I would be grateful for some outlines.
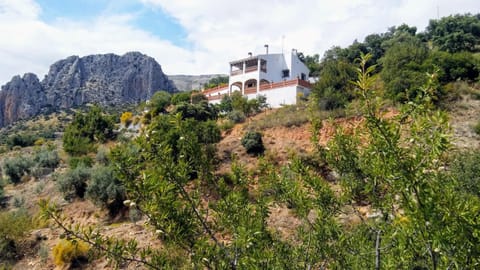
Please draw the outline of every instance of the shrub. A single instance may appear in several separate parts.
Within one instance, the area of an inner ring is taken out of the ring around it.
[[[29,173],[33,164],[31,159],[30,159],[26,157],[18,156],[16,157],[10,158],[5,160],[3,165],[3,169],[5,173],[8,177],[11,182],[15,184],[17,184],[21,182],[23,176]]]
[[[176,93],[172,95],[171,102],[174,106],[175,105],[179,104],[183,102],[188,103],[190,102],[191,94],[191,92],[179,92],[181,93]]]
[[[123,202],[125,198],[125,190],[123,185],[115,176],[112,168],[103,166],[98,166],[93,168],[93,172],[91,176],[91,180],[87,188],[86,192],[86,196],[90,199],[96,204],[103,208],[107,208],[111,217],[113,217],[124,207]]]
[[[480,162],[480,151],[473,151],[456,155],[454,160],[451,166],[451,173],[454,178],[459,182],[459,189],[464,192],[472,194],[480,197],[480,168],[478,165]]]
[[[96,162],[105,165],[107,165],[109,161],[108,159],[108,155],[109,151],[107,147],[102,146],[98,148],[97,153],[95,159]]]
[[[246,118],[245,114],[241,111],[237,110],[233,110],[227,114],[227,118],[233,122],[234,123],[240,123],[244,122]]]
[[[12,148],[15,146],[25,147],[34,145],[34,143],[37,139],[37,137],[30,133],[16,133],[18,134],[11,135],[8,139],[7,144]]]
[[[87,181],[91,175],[89,168],[85,167],[83,164],[79,164],[76,168],[68,171],[64,174],[59,176],[57,183],[60,192],[64,194],[65,199],[69,200],[75,197],[83,198],[87,187]]]
[[[262,139],[262,135],[260,132],[252,131],[248,131],[241,140],[241,144],[246,148],[247,153],[252,154],[258,155],[263,153],[265,149],[263,143]]]
[[[155,92],[151,98],[148,103],[148,107],[151,112],[155,115],[166,112],[166,108],[171,104],[171,94],[165,91],[157,91],[159,92]]]
[[[63,266],[68,265],[71,267],[79,266],[84,262],[88,261],[88,254],[89,248],[88,244],[80,240],[73,240],[61,239],[53,249],[52,252],[55,265],[63,267]]]
[[[228,119],[226,121],[222,121],[219,125],[220,130],[225,131],[230,130],[234,127],[235,123],[232,121]]]
[[[478,135],[480,135],[480,121],[478,121],[473,127],[473,131]]]
[[[63,147],[66,152],[72,155],[82,155],[94,150],[94,142],[104,142],[115,137],[113,130],[114,128],[114,124],[112,119],[109,115],[104,115],[100,108],[94,105],[86,114],[80,112],[75,115],[72,122],[65,130],[63,137]]]
[[[53,150],[49,150],[45,148],[43,148],[36,153],[33,159],[37,166],[45,168],[49,168],[53,169],[57,167],[60,161],[57,151]]]
[[[71,169],[74,169],[81,165],[82,165],[85,167],[92,167],[93,163],[93,159],[91,157],[87,156],[81,156],[79,157],[70,157],[68,162]]]
[[[120,118],[120,122],[127,128],[129,127],[132,122],[132,117],[133,117],[132,113],[127,111],[127,112],[122,113],[122,114]]]
[[[0,261],[7,260],[12,260],[17,258],[20,253],[18,249],[18,241],[21,240],[32,227],[32,221],[28,213],[23,209],[11,212],[0,212]]]

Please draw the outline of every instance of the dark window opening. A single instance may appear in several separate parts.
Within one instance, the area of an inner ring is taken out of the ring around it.
[[[301,80],[306,80],[306,74],[302,73],[301,74]]]
[[[285,78],[290,76],[290,72],[289,69],[285,69],[283,70],[282,71],[282,78]]]

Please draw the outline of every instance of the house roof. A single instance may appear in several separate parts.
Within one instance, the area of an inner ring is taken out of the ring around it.
[[[277,54],[261,54],[245,58],[237,60],[235,60],[228,63],[232,64],[236,64],[241,63],[245,61],[259,59],[257,58],[263,59],[265,55],[266,56],[273,56],[271,55],[277,56],[281,56],[284,54],[279,53]]]

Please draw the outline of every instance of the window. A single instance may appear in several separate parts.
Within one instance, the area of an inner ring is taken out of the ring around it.
[[[290,76],[290,72],[289,69],[285,69],[283,70],[282,71],[282,78],[286,78]]]
[[[306,74],[305,73],[301,73],[301,80],[306,80]]]

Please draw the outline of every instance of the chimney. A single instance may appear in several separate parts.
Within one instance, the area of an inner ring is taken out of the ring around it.
[[[252,57],[252,52],[248,52],[249,57]]]
[[[268,54],[269,45],[267,44],[264,45],[264,46],[266,49],[266,54]]]

